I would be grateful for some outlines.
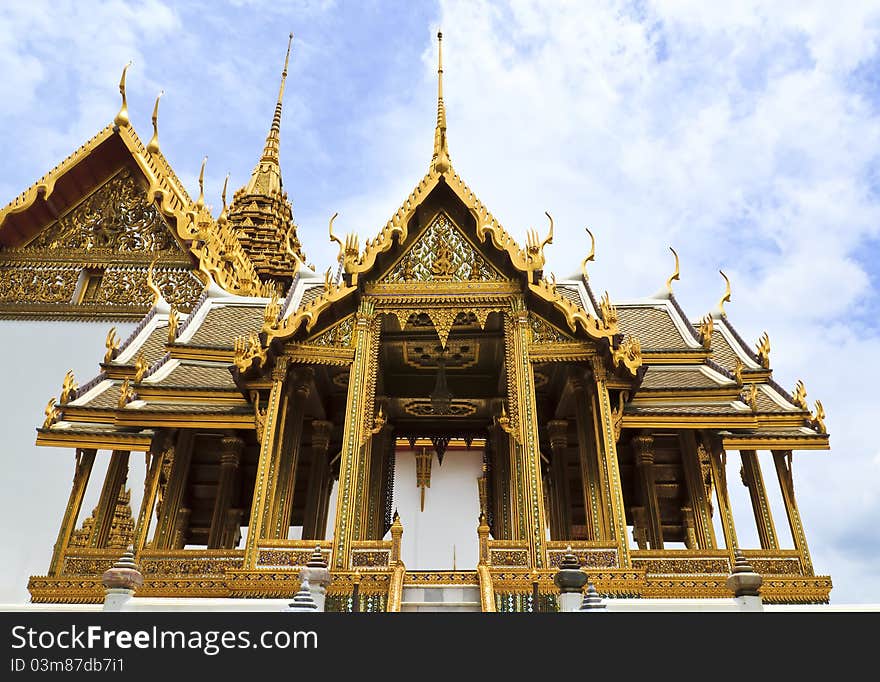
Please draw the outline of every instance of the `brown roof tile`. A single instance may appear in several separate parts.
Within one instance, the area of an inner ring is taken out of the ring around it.
[[[649,366],[640,387],[647,389],[680,388],[715,388],[720,385],[702,372],[696,366],[692,369],[662,370]]]
[[[240,336],[246,336],[259,330],[263,324],[264,308],[257,306],[243,306],[229,305],[213,308],[209,311],[192,338],[188,341],[187,345],[224,348],[233,348],[235,339]]]
[[[184,363],[176,367],[171,373],[155,385],[170,387],[201,388],[234,389],[235,385],[229,370],[227,366],[212,366],[188,364]]]
[[[620,331],[627,335],[632,335],[640,341],[643,350],[676,349],[691,349],[685,342],[682,335],[676,327],[668,312],[664,309],[648,307],[619,307],[617,309]]]

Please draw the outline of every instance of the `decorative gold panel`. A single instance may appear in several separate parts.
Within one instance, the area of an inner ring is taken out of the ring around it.
[[[411,416],[420,417],[424,416],[441,417],[466,417],[477,413],[478,409],[478,404],[472,401],[464,400],[452,400],[446,413],[442,414],[436,414],[433,406],[430,400],[426,399],[411,399],[403,402],[402,406],[404,411]]]
[[[402,341],[403,361],[409,366],[416,369],[435,368],[439,367],[440,352],[441,348],[438,344],[431,342],[426,343],[422,342]],[[476,365],[479,360],[479,344],[472,341],[453,341],[447,341],[446,351],[444,355],[444,364],[447,369],[466,369]]]
[[[167,225],[153,203],[147,201],[146,193],[139,187],[129,168],[123,168],[105,184],[61,217],[58,221],[42,232],[21,250],[32,250],[37,249],[87,251],[103,250],[117,252],[157,252],[176,248],[176,244]]]
[[[439,213],[425,231],[385,277],[382,281],[386,283],[436,281],[458,282],[473,281],[494,281],[503,279],[485,260],[444,213]]]

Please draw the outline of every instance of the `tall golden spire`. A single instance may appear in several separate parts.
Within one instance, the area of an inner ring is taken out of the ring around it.
[[[281,116],[282,112],[282,104],[288,70],[293,34],[290,33],[277,101],[271,125],[259,163],[254,170],[246,188],[247,194],[255,193],[268,194],[273,191],[281,191],[280,163],[279,158]]]
[[[445,107],[443,99],[443,76],[442,53],[442,32],[438,32],[438,90],[437,121],[434,142],[434,150],[430,170],[441,174],[451,169],[451,162],[449,157],[446,134],[447,127]]]

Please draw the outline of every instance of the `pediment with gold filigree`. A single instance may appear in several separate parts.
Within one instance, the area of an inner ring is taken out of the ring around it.
[[[439,212],[422,233],[394,264],[380,279],[380,283],[393,284],[411,282],[432,282],[506,281],[505,277],[481,255],[479,251],[445,212]]]

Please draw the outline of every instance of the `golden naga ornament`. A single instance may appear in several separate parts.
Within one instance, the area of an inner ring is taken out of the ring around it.
[[[757,347],[757,353],[759,362],[764,369],[769,369],[770,365],[770,361],[769,357],[770,351],[770,343],[769,336],[766,331],[765,331],[759,340]]]
[[[134,366],[135,370],[134,379],[134,383],[140,383],[144,377],[149,368],[149,364],[142,352],[137,357]]]
[[[818,399],[815,404],[815,412],[811,417],[811,424],[820,434],[827,434],[827,428],[825,424],[826,413],[822,404]]]
[[[733,373],[736,382],[738,386],[742,386],[744,382],[743,377],[744,363],[737,357],[735,361],[735,365]]]
[[[159,101],[164,94],[164,90],[161,90],[156,98],[151,119],[153,128],[153,134],[146,147],[147,152],[151,154],[158,154],[160,150],[157,125]]]
[[[126,96],[126,76],[128,68],[133,64],[130,60],[125,66],[122,73],[119,85],[119,89],[122,101],[120,110],[116,115],[114,119],[114,123],[117,127],[121,128],[129,126],[130,122],[128,111]]]
[[[670,277],[666,280],[666,289],[669,295],[673,296],[673,289],[672,285],[673,281],[680,280],[680,268],[679,257],[674,248],[670,246],[669,249],[674,256],[674,271]]]
[[[117,403],[117,408],[122,409],[135,397],[131,387],[129,378],[126,377],[120,386],[120,394]]]
[[[808,404],[806,400],[807,392],[803,381],[798,379],[792,399],[794,404],[795,404],[805,411],[809,410]]]
[[[111,362],[115,357],[118,351],[120,343],[120,340],[116,333],[116,327],[112,327],[108,333],[105,342],[106,351],[104,357],[104,363],[107,364]]]
[[[45,417],[42,428],[47,429],[51,428],[52,425],[56,423],[60,415],[60,411],[56,408],[56,397],[53,396],[46,405],[44,412]]]
[[[758,412],[758,404],[757,400],[758,396],[758,387],[756,383],[752,383],[746,391],[744,400],[754,414]]]
[[[590,229],[587,226],[585,229],[591,240],[590,250],[588,254],[581,263],[581,270],[584,281],[588,281],[589,279],[587,268],[587,264],[595,260],[595,238]]]
[[[64,377],[60,397],[60,404],[67,404],[71,399],[75,399],[78,386],[74,376],[73,370],[68,370]]]
[[[730,281],[724,272],[719,270],[719,272],[723,278],[725,282],[725,292],[719,302],[717,309],[720,315],[726,317],[726,313],[724,309],[724,303],[731,301],[731,290]]]
[[[179,321],[179,314],[176,307],[172,305],[169,312],[168,319],[168,335],[167,342],[171,344],[175,343],[177,336]]]
[[[700,321],[699,335],[701,344],[705,350],[711,350],[711,345],[712,336],[714,329],[714,320],[711,314],[706,314]]]

